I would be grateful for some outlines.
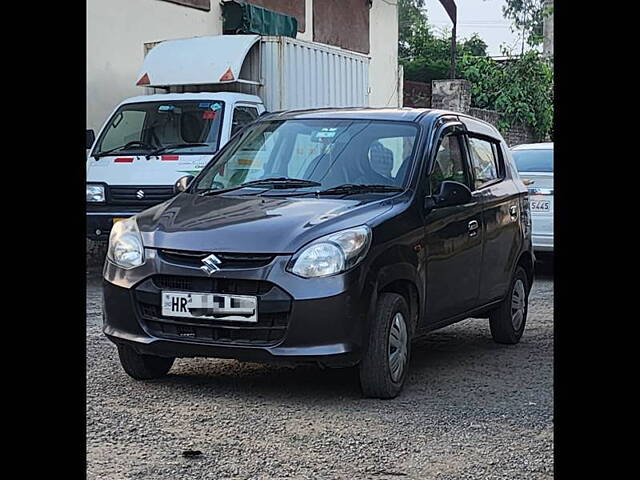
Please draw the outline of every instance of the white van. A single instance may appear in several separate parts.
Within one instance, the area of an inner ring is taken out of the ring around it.
[[[112,224],[174,196],[173,186],[177,179],[187,174],[196,175],[234,134],[266,111],[327,107],[368,107],[368,57],[341,49],[281,36],[235,35],[220,35],[166,41],[147,45],[148,50],[136,84],[147,89],[149,94],[126,99],[115,108],[94,140],[93,131],[87,131],[87,237],[92,240],[107,241]]]

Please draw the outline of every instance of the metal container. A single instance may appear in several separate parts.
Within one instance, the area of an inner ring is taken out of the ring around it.
[[[201,92],[234,91],[261,96],[268,111],[331,107],[369,107],[369,56],[321,44],[280,36],[234,35],[215,36],[150,43],[145,45],[147,55],[139,76],[150,83],[138,84],[148,87],[148,93],[158,93],[157,88],[172,92]]]

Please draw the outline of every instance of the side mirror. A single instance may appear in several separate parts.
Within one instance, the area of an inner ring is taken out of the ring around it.
[[[86,129],[86,149],[90,149],[92,146],[95,140],[95,133],[93,129]]]
[[[174,185],[173,190],[174,190],[174,194],[178,194],[185,191],[188,187],[191,182],[195,177],[192,175],[185,175],[187,176],[180,177],[176,182]]]
[[[467,186],[461,183],[453,181],[443,181],[438,192],[432,196],[425,199],[425,208],[439,208],[466,204],[472,202],[472,192]]]

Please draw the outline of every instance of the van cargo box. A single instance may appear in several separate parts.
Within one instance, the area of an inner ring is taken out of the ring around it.
[[[268,111],[330,107],[369,107],[369,56],[333,47],[283,36],[233,35],[219,35],[164,41],[144,44],[147,53],[136,84],[150,88],[148,93],[162,93],[158,89],[173,93],[233,91],[261,96]]]

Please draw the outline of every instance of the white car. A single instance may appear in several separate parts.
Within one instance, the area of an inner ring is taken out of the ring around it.
[[[554,206],[554,188],[553,155],[554,147],[552,142],[546,143],[523,144],[510,148],[520,176],[529,189],[532,220],[532,232],[533,248],[536,253],[552,253],[554,244],[553,214]]]

